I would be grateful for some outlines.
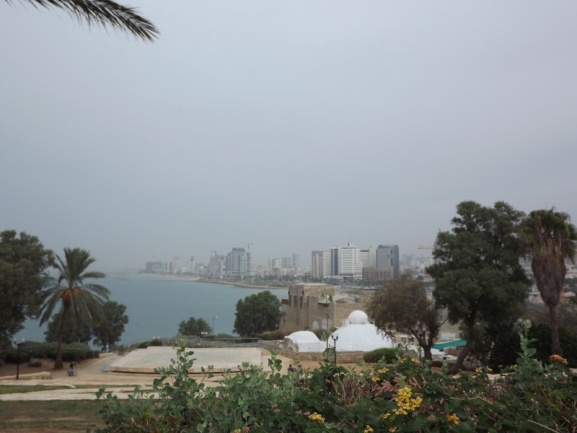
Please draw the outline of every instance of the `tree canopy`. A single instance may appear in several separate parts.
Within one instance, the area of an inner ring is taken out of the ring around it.
[[[148,41],[154,40],[158,34],[158,30],[150,21],[138,14],[134,8],[125,6],[111,0],[26,0],[35,7],[54,8],[64,10],[79,20],[84,20],[90,25],[97,24],[105,27],[109,27],[129,33]],[[5,0],[10,4],[12,0]]]
[[[279,324],[282,314],[280,310],[280,300],[269,291],[264,291],[257,294],[250,295],[238,301],[236,307],[236,315],[233,332],[245,337],[255,337],[266,331],[270,331],[278,329]]]
[[[186,321],[182,321],[179,325],[178,332],[180,335],[193,336],[199,336],[205,333],[209,333],[214,332],[211,327],[204,319],[200,318],[191,317]]]
[[[101,313],[102,304],[108,300],[109,290],[101,285],[84,282],[87,280],[104,278],[104,274],[100,272],[87,271],[88,267],[95,262],[89,251],[79,248],[64,248],[65,256],[64,260],[57,256],[55,266],[59,273],[56,284],[44,292],[44,302],[41,308],[41,324],[49,320],[57,306],[59,306],[60,322],[60,329],[56,356],[55,369],[62,369],[61,345],[67,320],[71,314],[82,323],[93,324]]]
[[[423,282],[415,279],[408,275],[404,275],[400,278],[391,280],[373,294],[368,305],[367,312],[377,328],[391,335],[396,332],[404,333],[413,336],[424,351],[425,359],[431,359],[431,349],[438,335],[441,326],[444,321],[442,312],[436,306],[432,299],[428,298]]]
[[[565,261],[567,259],[574,263],[576,251],[577,230],[571,222],[568,214],[551,209],[531,211],[523,222],[522,229],[522,234],[524,253],[531,258],[531,265],[538,289],[545,304],[549,309],[552,354],[561,354],[557,317],[557,310],[567,271]]]
[[[520,245],[519,232],[523,214],[504,202],[498,202],[492,207],[485,207],[472,201],[466,201],[457,205],[457,216],[452,219],[453,228],[451,232],[439,232],[436,241],[437,248],[432,252],[436,263],[426,269],[435,280],[436,286],[433,292],[434,297],[439,306],[448,308],[448,321],[454,324],[459,323],[467,344],[461,352],[453,370],[458,370],[475,342],[481,342],[502,326],[510,326],[511,321],[519,317],[522,311],[528,291],[528,280],[519,261]]]
[[[49,278],[48,271],[53,262],[53,255],[51,250],[45,249],[42,243],[35,237],[22,232],[18,235],[13,229],[0,232],[0,348],[8,346],[14,334],[23,328],[22,324],[29,317],[35,317],[42,300],[41,293]]]
[[[88,344],[93,336],[93,331],[90,325],[81,321],[74,315],[70,315],[65,322],[65,325],[62,331],[62,343],[69,344],[78,342]],[[52,316],[44,333],[46,342],[58,342],[60,335],[61,313],[57,313]]]
[[[95,320],[93,327],[94,342],[104,349],[107,345],[111,349],[120,341],[121,337],[124,332],[125,326],[129,321],[129,317],[125,314],[126,310],[126,306],[113,301],[108,301],[103,304],[101,313]]]

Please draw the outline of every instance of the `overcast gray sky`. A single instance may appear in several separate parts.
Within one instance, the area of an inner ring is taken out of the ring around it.
[[[438,230],[448,230],[458,202],[470,199],[489,206],[500,199],[525,212],[553,206],[577,218],[577,3],[532,1],[312,1],[132,0],[130,4],[158,26],[162,34],[153,45],[120,33],[80,24],[63,12],[36,9],[25,4],[0,1],[0,186],[1,190],[0,229],[14,229],[38,236],[45,245],[60,254],[64,246],[88,248],[96,258],[99,270],[143,267],[146,260],[195,257],[205,263],[213,250],[225,255],[232,247],[252,245],[253,263],[265,264],[268,257],[301,253],[301,264],[310,263],[310,252],[352,242],[361,247],[398,243],[402,254],[422,253],[418,245],[432,245]]]

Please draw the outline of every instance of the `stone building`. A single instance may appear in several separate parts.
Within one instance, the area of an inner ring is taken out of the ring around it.
[[[336,287],[332,285],[319,283],[311,283],[307,284],[298,284],[289,286],[288,293],[288,299],[283,299],[282,304],[284,316],[280,327],[282,331],[291,332],[302,330],[317,331],[326,331],[334,327],[338,328],[345,323],[351,312],[364,309],[365,305],[360,295],[353,296],[337,292]]]

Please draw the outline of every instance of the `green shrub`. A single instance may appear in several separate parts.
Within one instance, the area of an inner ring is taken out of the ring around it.
[[[285,336],[284,332],[280,330],[273,330],[275,331],[270,331],[264,332],[259,336],[261,339],[270,341],[271,340],[283,340]]]
[[[211,433],[266,433],[270,432],[299,433],[340,432],[344,433],[405,432],[439,433],[444,432],[539,432],[543,431],[577,433],[577,375],[568,369],[560,357],[546,364],[534,358],[536,350],[530,347],[529,340],[521,339],[521,351],[513,373],[490,380],[485,372],[448,376],[446,372],[431,368],[430,363],[423,366],[410,357],[402,357],[388,364],[381,362],[371,369],[361,371],[349,370],[327,361],[312,372],[298,367],[296,371],[283,375],[281,361],[274,356],[269,360],[270,371],[266,372],[260,367],[243,365],[237,374],[227,374],[216,386],[206,387],[203,379],[211,377],[211,371],[203,371],[205,376],[199,382],[188,373],[194,362],[193,352],[181,348],[171,366],[157,371],[161,374],[148,393],[137,388],[129,400],[120,400],[102,388],[97,397],[106,400],[102,412],[106,426],[100,433],[188,432]]]
[[[363,357],[363,360],[368,363],[377,363],[383,360],[387,363],[391,363],[395,361],[400,357],[403,356],[404,352],[402,349],[394,348],[381,348],[365,353]]]
[[[19,353],[16,348],[7,350],[3,356],[5,361],[11,363],[15,363],[19,362],[22,363],[26,363],[32,358],[28,351],[21,349]]]

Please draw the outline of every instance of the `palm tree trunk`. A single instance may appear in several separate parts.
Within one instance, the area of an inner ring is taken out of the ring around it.
[[[559,334],[558,324],[557,319],[557,305],[550,305],[549,308],[550,327],[551,335],[551,354],[562,355],[562,351],[560,343]]]
[[[58,370],[63,369],[62,352],[62,348],[61,350],[64,328],[67,315],[66,314],[67,310],[63,307],[60,320],[60,325],[58,341],[55,362],[54,366],[54,370]]]

